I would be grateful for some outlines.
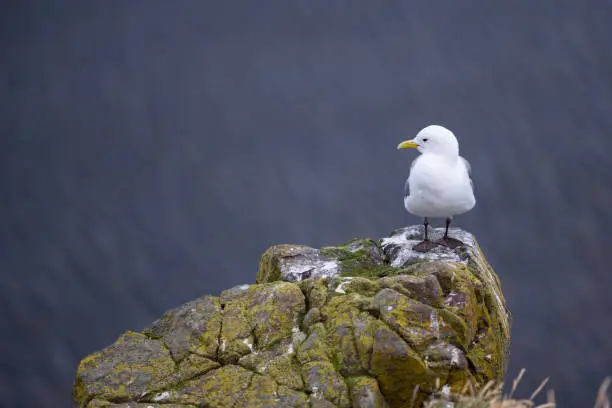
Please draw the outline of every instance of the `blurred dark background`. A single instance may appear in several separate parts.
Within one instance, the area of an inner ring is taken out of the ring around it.
[[[401,191],[415,153],[395,151],[396,144],[431,123],[447,125],[460,138],[462,154],[472,162],[478,205],[471,213],[457,218],[455,224],[473,232],[499,275],[514,318],[509,378],[528,368],[518,393],[527,396],[548,375],[561,407],[591,407],[600,382],[612,372],[612,275],[611,264],[612,189],[612,1],[423,2],[395,1],[52,1],[3,1],[0,14],[0,403],[4,407],[70,407],[70,389],[79,359],[113,342],[126,329],[140,329],[167,310],[203,294],[215,294],[235,284],[254,282],[259,256],[270,244],[299,243],[317,247],[340,243],[356,236],[382,237],[396,227],[421,222],[404,211]]]

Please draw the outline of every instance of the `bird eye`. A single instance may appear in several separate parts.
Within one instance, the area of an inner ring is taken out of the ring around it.
[[[426,142],[428,141],[428,138],[424,138],[423,141]]]

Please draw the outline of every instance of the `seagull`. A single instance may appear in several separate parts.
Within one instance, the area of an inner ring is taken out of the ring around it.
[[[459,146],[456,137],[450,130],[438,125],[430,125],[421,130],[414,139],[401,142],[396,149],[412,148],[417,149],[421,154],[412,163],[409,176],[405,184],[404,206],[409,213],[424,218],[425,235],[424,240],[414,246],[413,250],[420,252],[426,252],[438,245],[446,246],[452,249],[464,244],[460,241],[448,236],[448,230],[453,216],[465,213],[475,207],[475,199],[473,191],[473,183],[470,176],[470,166],[467,160],[459,155]],[[443,238],[434,242],[428,240],[428,218],[446,218],[446,228]]]

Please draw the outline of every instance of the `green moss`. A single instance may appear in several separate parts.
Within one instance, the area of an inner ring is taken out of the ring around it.
[[[382,278],[388,276],[394,276],[402,273],[402,269],[389,266],[390,265],[372,265],[367,267],[358,267],[349,269],[341,268],[341,276],[356,276],[365,278],[374,279]]]
[[[281,272],[278,263],[278,258],[287,252],[289,246],[285,245],[276,245],[267,249],[261,257],[256,279],[256,283],[265,283],[281,280]]]
[[[343,245],[338,246],[326,247],[320,250],[321,254],[337,258],[340,266],[340,276],[356,276],[373,279],[397,274],[399,269],[383,264],[381,251],[376,242],[371,239],[354,239]]]
[[[347,288],[350,292],[354,292],[367,297],[372,297],[381,289],[379,283],[376,281],[359,277],[355,277],[348,283]]]
[[[372,297],[380,290],[380,286],[376,280],[368,279],[361,277],[350,277],[345,278],[340,278],[335,281],[336,282],[332,281],[332,286],[339,288],[341,284],[341,291],[335,290],[334,295],[338,293],[346,294],[355,293],[368,297]]]

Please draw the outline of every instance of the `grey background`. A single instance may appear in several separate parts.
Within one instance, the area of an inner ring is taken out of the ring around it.
[[[478,203],[473,211],[456,219],[456,224],[475,233],[500,278],[514,317],[510,377],[522,367],[529,369],[518,393],[526,396],[548,375],[562,407],[591,406],[599,383],[612,372],[612,274],[610,269],[612,188],[612,1],[463,1],[459,2],[359,1],[56,1],[51,2],[5,1],[0,8],[0,407],[70,407],[70,389],[78,359],[111,343],[126,329],[140,329],[167,310],[198,296],[254,281],[259,255],[272,243],[297,243],[318,246],[341,243],[355,236],[380,237],[397,227],[420,222],[402,209],[402,188],[415,152],[395,151],[396,144],[431,123],[446,125],[458,135],[462,154],[471,161]]]

